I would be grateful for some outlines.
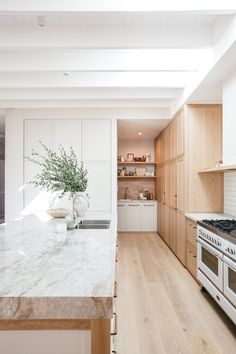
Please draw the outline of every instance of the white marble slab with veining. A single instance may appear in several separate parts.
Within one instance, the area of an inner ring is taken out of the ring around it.
[[[112,223],[110,229],[92,230],[78,230],[68,231],[65,243],[60,241],[60,234],[55,233],[55,221],[43,222],[36,216],[27,216],[6,226],[0,225],[0,319],[79,319],[112,318],[112,301],[115,272],[116,230],[114,223]]]

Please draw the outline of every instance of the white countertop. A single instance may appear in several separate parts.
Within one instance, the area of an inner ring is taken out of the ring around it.
[[[141,199],[133,200],[135,199],[130,200],[132,199],[121,199],[116,202],[118,203],[140,203],[138,202],[145,203],[143,202],[148,203],[157,203],[157,200],[153,200]]]
[[[196,222],[205,219],[234,219],[234,217],[223,213],[185,213],[185,217],[186,217]]]
[[[112,217],[110,229],[88,230],[79,229],[67,232],[66,242],[60,242],[60,234],[55,233],[55,224],[61,220],[42,221],[36,216],[28,216],[5,226],[1,224],[0,229],[0,319],[10,319],[27,318],[31,319],[48,318],[112,318],[112,301],[115,271],[116,237],[116,227]],[[111,219],[107,214],[105,219]],[[105,218],[103,214],[100,219]]]

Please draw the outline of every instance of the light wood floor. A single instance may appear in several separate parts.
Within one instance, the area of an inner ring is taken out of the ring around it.
[[[116,304],[116,311],[118,315],[118,335],[116,339],[116,349],[118,354],[174,354],[178,353],[191,354],[219,353],[230,354],[236,353],[236,330],[233,324],[215,303],[206,292],[201,292],[199,286],[188,272],[180,263],[157,234],[153,233],[120,233],[119,238],[119,260],[117,265],[118,293]]]

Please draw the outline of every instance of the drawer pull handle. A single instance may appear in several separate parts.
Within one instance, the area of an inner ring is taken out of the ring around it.
[[[113,316],[114,314],[114,329],[112,333],[110,334],[113,335],[117,335],[117,315],[114,311]]]
[[[119,207],[124,207],[126,205],[122,204],[118,204]]]
[[[117,281],[115,281],[114,284],[114,293],[113,298],[117,298],[118,294],[117,293]]]
[[[131,207],[140,206],[140,204],[139,204],[130,204],[127,206],[133,206]]]
[[[217,294],[216,297],[216,298],[220,303],[220,298]]]
[[[197,227],[195,226],[193,226],[193,229],[197,229]]]
[[[150,207],[151,206],[156,206],[153,204],[144,204],[144,206]]]
[[[193,258],[196,258],[198,256],[194,255],[193,254]]]

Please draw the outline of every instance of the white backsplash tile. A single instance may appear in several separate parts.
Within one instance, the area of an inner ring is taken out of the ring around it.
[[[224,213],[227,214],[232,215],[232,216],[236,217],[236,172],[230,172],[224,174]]]

